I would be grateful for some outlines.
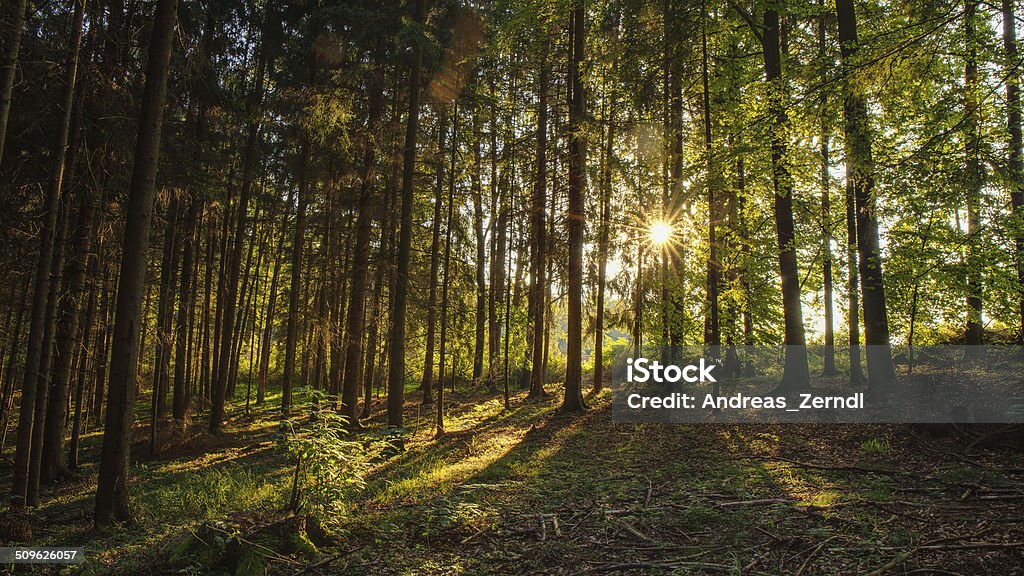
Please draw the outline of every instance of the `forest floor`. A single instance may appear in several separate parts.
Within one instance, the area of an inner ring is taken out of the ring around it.
[[[348,482],[323,523],[331,535],[277,547],[271,540],[247,537],[256,525],[285,525],[295,463],[280,449],[279,423],[270,407],[254,416],[235,415],[224,434],[166,438],[156,456],[150,457],[140,427],[132,489],[135,523],[99,531],[90,528],[95,466],[86,466],[77,480],[45,487],[44,505],[30,513],[35,545],[85,545],[88,562],[78,570],[90,574],[246,573],[236,560],[231,566],[182,544],[211,535],[223,553],[240,540],[260,556],[259,566],[272,574],[798,574],[1024,574],[1024,454],[1017,438],[996,427],[963,429],[868,425],[642,425],[613,423],[607,394],[589,398],[591,410],[577,419],[555,417],[558,396],[530,403],[522,392],[513,397],[512,410],[503,410],[500,394],[453,395],[445,436],[434,439],[433,415],[411,398],[406,410],[410,428],[402,453],[365,464],[360,482]],[[85,443],[86,451],[97,450],[97,434]],[[369,427],[384,420],[378,412]]]

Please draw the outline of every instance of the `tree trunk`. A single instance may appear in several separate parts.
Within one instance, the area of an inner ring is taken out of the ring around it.
[[[42,422],[37,422],[37,404],[44,407],[42,400],[47,390],[39,390],[42,364],[51,354],[45,336],[47,329],[47,312],[54,303],[49,300],[55,286],[51,286],[51,273],[54,262],[54,237],[60,208],[72,115],[84,10],[84,2],[80,0],[75,4],[75,15],[65,72],[60,125],[54,149],[48,191],[45,199],[43,224],[40,234],[40,241],[25,366],[13,476],[12,493],[14,506],[23,505],[30,492],[30,476],[33,469],[39,469],[33,462],[40,462],[38,454],[32,455],[33,448],[42,446]],[[2,80],[12,82],[20,43],[21,23],[25,8],[24,2],[19,0],[16,4],[15,21],[17,25],[6,55],[11,77]],[[0,96],[0,129],[5,130],[10,101],[10,85],[2,85],[0,89],[5,91]]]
[[[767,9],[763,16],[762,42],[766,79],[770,85],[768,113],[773,125],[770,138],[773,171],[774,207],[780,275],[781,279],[786,352],[784,370],[778,393],[795,393],[805,390],[809,385],[809,378],[800,293],[799,275],[796,252],[793,213],[793,182],[789,169],[789,130],[787,117],[780,45],[780,15],[775,9]]]
[[[290,416],[292,405],[293,380],[296,367],[296,351],[299,334],[299,307],[302,290],[301,275],[305,237],[306,210],[309,199],[309,159],[310,155],[308,137],[303,134],[300,154],[299,181],[294,235],[292,245],[288,316],[286,334],[286,346],[282,390],[282,414],[286,417]]]
[[[452,229],[454,225],[455,181],[455,168],[457,153],[457,138],[453,136],[449,177],[448,207],[445,234],[445,248],[443,264],[442,294],[441,298],[439,368],[440,381],[437,387],[436,428],[436,438],[444,435],[444,415],[445,369],[447,354],[447,338],[449,298],[449,287],[451,279],[451,255]],[[458,135],[458,108],[457,103],[453,110],[453,135]]]
[[[67,296],[60,303],[61,311],[59,315],[61,323],[56,342],[58,349],[51,378],[51,388],[46,408],[42,444],[40,479],[49,481],[69,474],[63,447],[65,431],[68,388],[72,371],[72,358],[80,343],[80,313],[85,296],[85,282],[91,256],[99,200],[95,189],[89,186],[82,186],[74,256],[70,261],[68,273]],[[75,4],[72,27],[71,53],[68,60],[67,80],[73,93],[84,20],[85,0],[77,0]],[[65,104],[73,103],[73,99],[65,100]],[[79,144],[76,137],[73,149]]]
[[[837,374],[835,363],[834,332],[833,276],[832,271],[833,260],[831,251],[832,231],[830,189],[830,163],[828,94],[823,90],[819,100],[821,172],[822,188],[821,211],[823,237],[822,242],[822,272],[823,276],[825,336],[823,376],[831,376]],[[817,24],[818,56],[821,63],[820,77],[824,79],[827,75],[826,46],[826,17],[824,0],[819,0],[820,13]]]
[[[183,239],[183,254],[180,274],[178,319],[176,323],[174,348],[175,354],[172,405],[172,418],[183,428],[186,424],[191,408],[190,388],[186,373],[186,357],[188,347],[190,302],[193,296],[193,263],[196,253],[197,218],[203,207],[203,201],[199,198],[191,198],[182,227]]]
[[[486,242],[483,223],[484,217],[481,179],[482,161],[481,142],[482,118],[479,106],[474,104],[472,111],[473,116],[472,137],[473,160],[471,190],[473,209],[473,217],[476,252],[475,270],[476,292],[475,331],[473,366],[473,381],[478,382],[483,375],[485,336],[487,317],[486,251]],[[493,388],[493,383],[488,379],[488,386]]]
[[[1002,0],[1004,67],[1006,74],[1006,109],[1009,138],[1008,164],[1010,180],[1010,194],[1013,211],[1013,235],[1015,244],[1019,318],[1018,332],[1016,336],[1018,343],[1024,344],[1024,159],[1022,141],[1020,87],[1019,74],[1017,70],[1018,60],[1014,0]]]
[[[437,290],[440,256],[441,207],[443,202],[443,188],[445,159],[444,150],[446,138],[447,110],[443,105],[438,107],[438,146],[435,162],[435,187],[430,252],[431,256],[429,284],[429,292],[427,308],[427,327],[423,377],[421,383],[424,404],[429,404],[433,402],[433,374],[435,346]]]
[[[538,97],[536,143],[536,178],[532,195],[531,218],[531,263],[530,278],[531,282],[530,297],[531,324],[528,334],[528,348],[532,348],[532,353],[529,398],[538,398],[546,395],[544,388],[544,345],[543,328],[545,324],[545,295],[549,290],[545,271],[547,238],[546,221],[547,195],[547,130],[548,108],[547,99],[549,76],[548,45],[546,37],[543,44],[537,84]]]
[[[965,0],[964,30],[967,53],[965,64],[965,125],[966,137],[965,148],[967,180],[966,187],[968,221],[967,314],[965,337],[965,344],[969,346],[981,346],[984,342],[982,315],[983,307],[982,258],[978,235],[980,231],[981,192],[983,183],[983,172],[981,156],[981,147],[980,124],[978,116],[978,73],[976,33],[976,18],[977,4],[976,0]]]
[[[116,521],[127,521],[131,518],[128,490],[129,461],[128,457],[135,396],[135,371],[137,364],[143,295],[145,291],[146,262],[167,85],[168,69],[173,43],[177,0],[158,0],[151,37],[134,163],[126,210],[123,249],[113,336],[107,411],[100,462],[94,519],[97,525],[108,525]]]
[[[356,222],[355,241],[351,271],[351,282],[347,317],[345,363],[342,398],[342,412],[352,425],[358,422],[358,397],[363,375],[363,341],[365,329],[365,307],[370,243],[372,230],[370,209],[375,180],[376,144],[372,135],[377,130],[381,106],[380,96],[381,82],[376,81],[378,88],[370,87],[365,156],[362,170],[359,197],[359,208]]]
[[[248,116],[246,141],[243,153],[243,167],[239,201],[235,211],[237,216],[233,242],[229,256],[224,305],[223,324],[221,335],[219,363],[212,385],[212,400],[209,421],[209,431],[215,433],[220,431],[223,421],[233,354],[235,316],[239,298],[238,285],[243,247],[248,218],[248,206],[254,181],[256,177],[258,146],[262,121],[262,111],[266,70],[272,57],[268,35],[272,27],[271,22],[275,19],[274,7],[269,6],[266,13],[254,88],[249,93],[246,111]]]
[[[396,261],[397,266],[393,299],[392,331],[390,337],[387,415],[389,426],[399,427],[403,426],[404,391],[406,376],[405,372],[406,316],[408,300],[412,231],[412,214],[415,198],[416,146],[419,118],[420,89],[422,72],[423,48],[417,41],[413,47],[413,63],[410,77],[408,113],[404,148],[398,247]],[[414,21],[422,25],[426,19],[426,0],[414,0]]]
[[[702,18],[702,73],[703,95],[703,115],[706,171],[706,182],[708,198],[708,220],[709,256],[707,266],[707,290],[708,312],[705,333],[705,345],[711,346],[712,357],[718,357],[718,348],[721,343],[719,309],[720,267],[717,242],[717,228],[720,209],[715,189],[717,178],[713,161],[708,59],[707,38],[707,4],[706,0],[703,3]]]
[[[866,100],[854,81],[848,80],[856,66],[854,62],[858,45],[855,14],[853,0],[836,0],[841,54],[847,80],[844,98],[844,115],[846,127],[846,152],[848,173],[847,178],[853,185],[859,269],[862,293],[869,383],[872,389],[886,388],[895,378],[892,362],[881,254],[879,246],[877,213],[875,206],[872,150]]]
[[[6,37],[4,41],[5,49],[2,61],[0,61],[0,162],[2,162],[7,127],[20,50],[21,40],[25,14],[28,4],[27,0],[14,0],[4,9],[10,11],[4,16]]]
[[[571,20],[572,30],[572,47],[569,65],[569,78],[572,89],[569,104],[569,176],[567,225],[568,231],[568,302],[567,357],[565,393],[563,403],[559,410],[563,413],[577,412],[586,408],[582,394],[582,309],[583,249],[585,225],[586,167],[586,139],[582,129],[585,118],[585,96],[580,67],[585,55],[585,0],[576,0]]]
[[[612,192],[614,188],[612,164],[614,160],[615,123],[616,105],[614,92],[609,92],[607,96],[610,100],[606,121],[605,148],[602,166],[602,176],[600,204],[600,220],[598,234],[598,265],[597,298],[595,320],[595,339],[593,391],[598,392],[603,389],[604,363],[603,347],[604,343],[605,294],[606,288],[609,233],[611,213],[610,209]]]

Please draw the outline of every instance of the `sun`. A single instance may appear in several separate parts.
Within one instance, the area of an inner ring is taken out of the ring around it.
[[[667,243],[671,240],[674,231],[672,225],[663,221],[656,221],[651,226],[648,233],[651,242],[656,246],[661,246]]]

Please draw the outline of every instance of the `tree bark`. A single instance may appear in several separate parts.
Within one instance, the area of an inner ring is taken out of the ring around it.
[[[837,10],[841,56],[847,79],[844,98],[844,113],[846,132],[847,179],[853,186],[859,271],[862,294],[869,383],[874,390],[888,387],[895,378],[892,361],[888,327],[886,302],[874,191],[874,168],[866,99],[850,76],[855,68],[858,42],[853,0],[837,0]]]
[[[774,193],[774,214],[776,226],[779,267],[781,280],[784,323],[784,343],[786,347],[784,372],[778,389],[779,393],[795,393],[805,390],[809,385],[809,377],[801,301],[793,216],[793,182],[789,169],[789,131],[785,100],[786,92],[783,76],[780,37],[780,14],[774,9],[766,9],[763,16],[762,44],[766,76],[769,86],[768,114],[773,125],[770,138],[771,142],[772,174]]]
[[[833,260],[831,249],[832,232],[830,188],[830,149],[829,145],[830,135],[828,117],[828,97],[826,91],[822,91],[819,101],[821,173],[822,187],[821,212],[823,236],[822,241],[822,273],[823,277],[825,334],[824,335],[824,358],[823,375],[830,376],[837,374],[835,363],[834,332],[834,305],[832,268]],[[826,51],[826,17],[824,0],[819,0],[819,14],[817,26],[818,56],[821,62],[820,78],[825,79],[827,70]]]
[[[28,4],[27,0],[15,0],[6,8],[11,11],[4,16],[7,24],[5,31],[7,35],[4,42],[5,48],[2,61],[0,61],[0,162],[2,162],[10,109],[19,56],[24,19]]]
[[[536,154],[536,178],[532,194],[531,217],[531,258],[529,307],[532,314],[527,343],[532,352],[529,398],[538,398],[546,395],[544,388],[544,341],[543,332],[545,321],[545,295],[549,289],[545,272],[547,237],[546,223],[547,193],[547,133],[548,107],[547,100],[549,71],[547,38],[544,38],[537,85],[538,98],[537,111]]]
[[[429,404],[433,402],[433,387],[434,377],[433,373],[435,350],[437,287],[440,259],[440,252],[441,208],[443,201],[443,190],[445,159],[444,150],[447,126],[447,108],[441,104],[438,115],[438,147],[435,160],[435,185],[430,254],[431,254],[428,303],[427,308],[427,326],[423,377],[421,383],[424,404]]]
[[[418,42],[413,45],[413,63],[410,76],[408,113],[404,148],[398,247],[396,261],[396,274],[393,301],[392,329],[390,337],[387,413],[389,426],[398,427],[403,426],[404,390],[406,378],[405,369],[406,320],[408,301],[412,230],[412,215],[415,193],[416,153],[423,54],[423,47]],[[414,0],[414,21],[422,26],[426,19],[426,0]]]
[[[568,303],[567,356],[565,393],[560,413],[572,413],[586,409],[582,394],[582,311],[583,249],[585,226],[586,171],[586,139],[583,129],[585,110],[585,93],[581,75],[580,66],[585,56],[585,0],[576,0],[571,20],[572,32],[572,47],[569,66],[569,78],[572,89],[569,105],[569,176],[567,224],[568,232]]]
[[[146,260],[151,222],[156,175],[159,161],[160,141],[167,87],[168,70],[173,44],[177,0],[158,0],[153,24],[134,162],[126,212],[122,259],[118,285],[117,305],[113,335],[107,414],[105,423],[94,514],[96,525],[107,525],[117,521],[128,521],[131,517],[128,489],[129,462],[128,457],[135,396],[135,372],[139,351],[142,304],[145,290]]]
[[[363,375],[363,341],[365,329],[365,308],[370,242],[372,230],[370,209],[375,180],[376,148],[375,137],[381,106],[380,91],[382,82],[376,81],[377,88],[370,88],[366,141],[359,193],[359,208],[356,222],[355,245],[352,254],[351,279],[346,332],[345,366],[342,396],[342,412],[354,426],[358,422],[358,397]]]
[[[967,310],[965,345],[978,347],[984,343],[982,316],[983,306],[982,256],[979,245],[981,197],[983,182],[983,170],[981,156],[980,122],[978,116],[978,75],[976,25],[977,0],[965,0],[964,31],[967,54],[965,64],[965,124],[966,188],[968,221]]]
[[[65,71],[60,126],[55,144],[49,184],[44,205],[44,217],[42,225],[30,320],[15,458],[14,462],[12,492],[14,506],[23,505],[28,496],[33,459],[40,461],[31,454],[34,446],[41,446],[41,430],[42,422],[36,422],[36,406],[43,391],[39,390],[41,363],[49,354],[45,340],[47,310],[50,306],[51,278],[54,256],[54,239],[61,199],[73,107],[84,10],[84,1],[76,2],[74,22]],[[4,72],[11,75],[2,79],[7,85],[0,85],[0,116],[0,143],[6,128],[7,115],[10,104],[10,94],[21,37],[21,23],[25,9],[25,1],[15,2],[15,27],[7,52]]]
[[[1017,69],[1018,54],[1014,0],[1002,0],[1004,67],[1006,74],[1006,109],[1009,138],[1008,164],[1010,180],[1010,194],[1013,211],[1013,235],[1015,244],[1019,318],[1018,332],[1016,336],[1018,343],[1024,344],[1024,158],[1022,142],[1020,87],[1020,81]]]

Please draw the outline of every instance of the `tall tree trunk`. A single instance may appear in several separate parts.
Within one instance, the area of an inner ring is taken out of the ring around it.
[[[720,209],[716,195],[717,178],[713,162],[711,117],[709,83],[709,73],[707,39],[707,1],[703,1],[701,33],[702,51],[703,116],[706,172],[706,182],[708,198],[708,222],[709,254],[707,266],[707,291],[708,311],[705,328],[705,344],[711,346],[713,356],[718,357],[718,347],[721,343],[719,309],[720,267],[718,252],[717,228]]]
[[[412,231],[412,213],[415,196],[416,153],[423,54],[423,48],[419,42],[415,42],[413,48],[413,60],[409,88],[409,103],[404,147],[398,247],[396,261],[395,289],[393,295],[392,331],[390,337],[388,391],[387,413],[389,426],[401,427],[403,423],[404,391],[406,376],[405,372],[406,316],[408,300]],[[414,0],[414,21],[422,25],[426,19],[426,0]]]
[[[610,100],[606,121],[605,147],[602,165],[602,177],[599,208],[600,212],[600,219],[598,233],[598,258],[597,307],[595,317],[595,338],[593,391],[601,391],[603,387],[604,363],[603,347],[604,343],[605,294],[606,288],[609,234],[611,211],[611,198],[614,187],[612,165],[614,161],[614,153],[616,102],[614,92],[607,92],[607,96]]]
[[[430,252],[431,256],[427,313],[427,327],[423,377],[421,383],[424,404],[429,404],[433,402],[433,393],[436,320],[437,290],[440,256],[441,207],[443,202],[443,191],[445,158],[444,149],[446,139],[447,121],[447,108],[441,104],[438,108],[438,146],[435,161],[435,187]]]
[[[1016,336],[1018,343],[1024,344],[1024,158],[1022,142],[1020,84],[1018,67],[1018,54],[1014,0],[1002,0],[1004,67],[1006,74],[1006,109],[1009,138],[1009,152],[1008,159],[1010,182],[1010,194],[1014,217],[1013,234],[1015,243],[1019,318],[1018,332]]]
[[[472,111],[473,116],[472,137],[473,160],[471,190],[473,209],[473,220],[476,252],[475,267],[476,294],[475,331],[473,366],[473,381],[478,382],[483,374],[485,335],[487,319],[486,249],[486,242],[483,223],[484,217],[481,178],[482,165],[481,136],[482,117],[479,105],[474,104]],[[493,388],[493,383],[488,379],[488,386]]]
[[[113,335],[107,410],[101,455],[94,518],[97,525],[107,525],[117,521],[127,521],[131,518],[128,489],[129,462],[128,457],[135,396],[135,371],[137,364],[143,295],[145,290],[146,259],[151,221],[169,64],[173,43],[177,0],[158,0],[153,24],[132,176],[126,211],[121,268],[118,284],[117,307]]]
[[[785,97],[780,40],[780,14],[774,9],[766,9],[763,16],[762,42],[766,79],[770,85],[768,111],[773,127],[770,138],[773,171],[774,209],[781,281],[786,352],[783,376],[778,391],[782,393],[795,393],[805,390],[809,385],[809,378],[801,302],[799,276],[796,252],[793,213],[793,180],[789,170],[789,131]]]
[[[50,180],[44,205],[44,215],[40,238],[38,260],[35,278],[26,357],[12,485],[13,506],[22,506],[29,495],[30,473],[33,467],[32,460],[39,462],[38,455],[32,456],[33,446],[41,446],[41,422],[36,422],[36,406],[45,390],[39,390],[41,364],[50,353],[45,338],[49,300],[52,289],[50,277],[54,259],[54,236],[60,208],[72,115],[84,10],[84,0],[75,3],[75,25],[72,29],[65,71],[60,125],[53,152]],[[14,4],[17,11],[14,19],[17,26],[7,48],[5,74],[9,68],[11,78],[2,80],[12,83],[20,43],[21,23],[25,9],[25,2],[20,0]],[[10,84],[0,86],[0,129],[5,130],[10,101]]]
[[[375,180],[376,148],[375,135],[382,104],[380,95],[381,91],[380,72],[375,72],[377,88],[370,87],[366,140],[359,195],[359,208],[355,226],[355,245],[352,253],[351,282],[347,317],[345,363],[342,398],[342,411],[352,425],[358,422],[358,396],[363,380],[363,341],[365,329],[365,307],[370,244],[372,229],[370,209]]]
[[[586,408],[582,394],[582,311],[583,249],[585,225],[586,165],[586,138],[582,128],[585,117],[585,95],[580,68],[585,55],[585,0],[576,0],[571,19],[572,33],[572,47],[569,64],[569,78],[572,89],[569,104],[569,176],[567,225],[568,229],[568,303],[567,356],[565,393],[563,403],[559,410],[563,413],[577,412]]]
[[[507,179],[499,180],[497,136],[498,130],[498,111],[492,107],[492,115],[490,121],[490,170],[491,218],[491,243],[490,282],[488,309],[489,316],[488,357],[489,365],[488,378],[493,387],[499,375],[499,363],[501,359],[501,338],[503,317],[500,310],[504,303],[504,296],[506,289],[506,260],[508,225],[508,211],[505,204],[506,198],[503,189],[507,188]],[[493,75],[490,80],[490,97],[496,97]]]
[[[81,310],[85,296],[85,281],[89,268],[99,200],[96,191],[90,186],[83,186],[80,193],[78,217],[78,228],[74,243],[76,249],[68,270],[67,297],[60,302],[61,311],[59,315],[61,322],[56,342],[57,350],[54,368],[51,377],[51,388],[47,404],[43,430],[40,479],[50,481],[69,474],[63,447],[66,425],[68,388],[73,367],[71,360],[79,346]],[[84,22],[85,0],[76,0],[72,25],[71,53],[69,57],[67,78],[70,85],[74,87]],[[79,144],[77,136],[71,146],[73,150],[78,148]],[[74,105],[73,98],[64,102]]]
[[[549,289],[545,272],[547,237],[546,223],[547,193],[547,155],[548,107],[547,99],[549,76],[548,45],[546,37],[543,42],[537,85],[538,94],[536,144],[536,178],[532,194],[531,217],[531,257],[529,309],[532,313],[527,343],[532,352],[529,398],[538,398],[546,395],[544,388],[544,341],[543,332],[545,321],[545,295]]]
[[[983,307],[982,256],[979,244],[981,197],[983,174],[981,155],[980,126],[978,115],[978,89],[979,85],[977,55],[976,22],[977,0],[965,0],[964,31],[967,52],[965,64],[965,89],[966,139],[965,146],[967,186],[968,240],[967,291],[967,318],[965,336],[965,345],[978,346],[984,343],[982,316]]]
[[[830,188],[830,149],[829,145],[830,135],[828,117],[828,95],[823,90],[819,100],[821,172],[822,188],[821,211],[823,237],[822,242],[822,265],[824,300],[825,342],[823,376],[834,376],[837,372],[835,365],[833,277],[832,273],[833,259],[831,250],[832,230]],[[825,78],[827,73],[826,48],[826,16],[824,0],[819,0],[818,4],[820,12],[817,23],[818,55],[820,62],[820,77]]]
[[[844,101],[844,115],[846,126],[846,152],[848,173],[847,178],[853,184],[859,269],[862,293],[869,383],[873,389],[885,388],[895,379],[892,363],[881,252],[879,247],[878,224],[874,192],[874,168],[866,99],[855,82],[849,79],[854,70],[858,41],[853,0],[837,0],[837,10],[841,55],[847,78]]]
[[[309,199],[309,158],[310,154],[308,137],[303,134],[300,153],[299,180],[295,225],[292,246],[288,314],[287,321],[285,355],[282,390],[282,412],[285,417],[290,416],[292,405],[293,380],[296,367],[296,351],[299,335],[299,307],[302,290],[301,275],[305,237],[306,210]]]
[[[28,6],[27,0],[14,0],[4,9],[9,11],[3,19],[5,24],[4,52],[2,61],[0,61],[0,162],[2,162],[10,109],[18,62],[25,14]]]
[[[183,242],[182,250],[183,254],[180,274],[178,319],[176,323],[174,348],[175,356],[173,380],[172,417],[179,426],[185,426],[191,409],[190,387],[187,378],[186,370],[189,329],[189,321],[190,303],[193,297],[193,263],[196,253],[197,219],[203,207],[203,201],[199,198],[190,198],[188,204],[187,212],[182,226]]]
[[[260,137],[266,70],[271,61],[270,34],[273,27],[272,22],[277,18],[274,6],[267,6],[255,83],[249,94],[246,109],[247,117],[247,133],[243,157],[243,166],[239,201],[236,210],[236,223],[234,238],[229,257],[226,284],[223,321],[217,371],[212,383],[212,400],[209,421],[209,431],[220,432],[224,416],[226,398],[233,356],[234,325],[239,296],[238,285],[244,240],[248,219],[248,206],[258,165],[257,150]]]
[[[439,368],[440,379],[437,388],[436,425],[436,438],[444,435],[444,413],[445,371],[447,352],[449,293],[451,277],[451,254],[452,232],[454,224],[455,184],[455,169],[457,154],[457,137],[453,136],[449,177],[447,216],[445,231],[445,248],[443,262],[443,270],[440,323]],[[458,135],[458,107],[456,103],[453,110],[453,135]]]

